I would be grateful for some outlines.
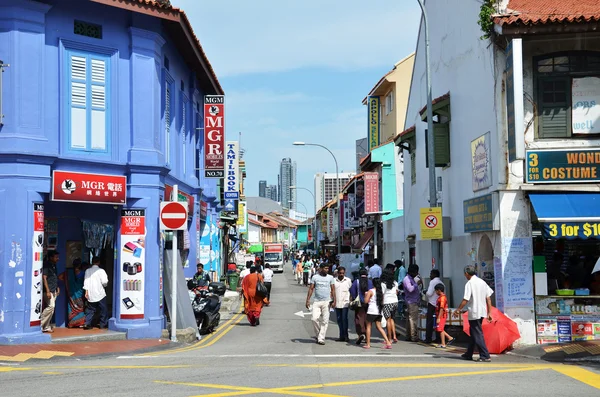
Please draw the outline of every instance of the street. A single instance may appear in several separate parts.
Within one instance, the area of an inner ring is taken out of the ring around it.
[[[236,315],[224,323],[216,333],[191,346],[131,356],[104,356],[85,359],[59,358],[50,362],[30,361],[20,365],[0,365],[0,382],[3,396],[91,395],[104,396],[252,396],[271,394],[290,396],[354,396],[389,395],[408,391],[415,396],[519,395],[523,396],[558,395],[596,396],[600,387],[600,370],[596,367],[554,364],[507,355],[492,357],[493,363],[468,362],[461,359],[458,351],[443,351],[430,347],[400,341],[391,351],[379,350],[380,340],[375,338],[372,349],[367,351],[352,344],[336,343],[337,326],[330,321],[325,347],[315,344],[310,316],[302,318],[294,313],[307,311],[303,306],[307,288],[296,285],[286,264],[285,273],[274,275],[272,305],[263,309],[260,327],[250,327],[244,315]]]

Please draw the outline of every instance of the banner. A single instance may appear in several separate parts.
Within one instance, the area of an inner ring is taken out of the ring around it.
[[[538,184],[545,183],[575,183],[596,182],[600,181],[600,149],[596,148],[574,148],[572,149],[538,149],[526,151],[526,167],[525,172],[526,183]]]
[[[335,213],[333,208],[328,208],[327,211],[327,233],[328,239],[330,239],[334,238],[335,232]]]
[[[224,124],[224,96],[220,95],[208,95],[204,97],[204,166],[206,178],[223,178],[225,174],[225,159],[224,155],[225,149],[225,144],[224,139],[225,135]]]
[[[120,265],[121,272],[120,293],[121,304],[120,319],[144,319],[144,303],[145,275],[147,271],[145,264],[145,210],[141,209],[129,209],[121,211],[121,224],[120,233],[121,237],[120,242],[121,246]]]
[[[364,185],[365,199],[365,212],[369,213],[378,212],[379,210],[379,177],[378,173],[374,172],[364,173],[364,179],[365,187]]]
[[[356,211],[356,194],[352,193],[348,193],[348,199],[346,208],[348,209],[348,228],[355,228],[360,226],[360,220],[357,216]]]
[[[226,141],[226,171],[224,193],[224,199],[239,199],[239,143],[236,141]]]
[[[552,223],[543,223],[544,231],[544,237],[555,239],[562,239],[562,238],[571,240],[574,239],[600,239],[600,223],[596,222],[552,222]]]
[[[328,227],[327,210],[325,209],[323,210],[322,210],[320,214],[321,224],[321,231],[325,234],[326,234]]]
[[[236,223],[238,230],[239,234],[246,233],[247,231],[247,224],[248,220],[247,213],[247,203],[244,201],[240,201],[238,204],[238,218]]]
[[[32,268],[30,306],[30,326],[41,326],[42,297],[43,289],[42,278],[43,258],[44,236],[44,204],[33,203],[33,230],[32,253]]]
[[[368,119],[369,129],[368,133],[369,143],[369,152],[380,144],[380,98],[377,96],[369,96],[367,102],[368,100]]]

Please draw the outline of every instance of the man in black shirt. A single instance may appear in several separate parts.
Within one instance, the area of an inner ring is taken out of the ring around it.
[[[54,313],[55,305],[55,301],[60,292],[58,285],[57,263],[59,259],[59,252],[50,249],[47,254],[47,259],[43,266],[43,276],[44,298],[44,309],[41,315],[41,323],[42,331],[52,333],[53,330],[50,324]]]
[[[206,272],[204,272],[203,264],[198,262],[197,267],[197,272],[193,277],[194,282],[199,286],[202,285],[206,285],[207,286],[210,282],[210,275]]]

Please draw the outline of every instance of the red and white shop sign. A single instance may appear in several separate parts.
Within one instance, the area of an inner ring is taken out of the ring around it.
[[[365,212],[368,213],[379,212],[379,177],[378,173],[364,173],[365,207]]]
[[[126,201],[126,177],[118,175],[94,174],[60,171],[53,171],[52,186],[52,201],[61,201],[106,204],[124,205]]]
[[[42,204],[36,204],[38,203],[34,204],[34,232],[44,232],[44,205]]]
[[[121,235],[145,235],[145,210],[140,209],[134,210],[125,210],[125,209],[121,211]]]
[[[41,326],[42,296],[43,289],[42,284],[43,253],[44,241],[44,205],[40,203],[33,203],[33,234],[32,247],[31,270],[30,306],[30,327]]]
[[[204,97],[204,165],[206,178],[223,178],[225,173],[225,157],[224,159],[225,145],[224,114],[224,95],[208,95]]]

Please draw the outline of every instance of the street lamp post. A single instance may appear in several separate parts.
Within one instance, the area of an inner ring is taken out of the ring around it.
[[[290,186],[289,189],[300,189],[308,191],[312,196],[313,198],[313,202],[314,212],[316,215],[316,199],[314,194],[310,189],[296,186]]]
[[[305,208],[306,212],[307,220],[308,218],[308,210],[306,206],[303,203],[296,201],[296,204],[300,204]],[[308,243],[308,229],[309,225],[307,225],[307,245]],[[290,203],[294,202],[292,201],[294,200],[289,200]],[[309,242],[312,242],[312,238],[311,241]]]
[[[432,100],[431,67],[430,62],[430,46],[429,33],[428,18],[425,6],[423,0],[417,0],[421,8],[423,17],[425,36],[425,52],[426,74],[427,106],[427,122],[428,126],[427,133],[428,147],[427,147],[429,175],[429,207],[437,207],[436,174],[435,164],[434,131],[433,121]],[[437,265],[441,275],[443,275],[442,263],[438,261],[439,256],[440,246],[438,240],[431,240],[432,258],[432,265]]]
[[[306,212],[307,217],[308,215],[308,210],[306,206],[301,202],[296,201],[294,202],[293,200],[289,200],[290,204],[291,203],[299,204],[303,206]]]
[[[337,189],[336,196],[336,203],[339,212],[341,209],[339,203],[340,186],[339,173],[338,163],[336,158],[334,154],[326,147],[320,144],[300,142],[301,141],[297,141],[292,144],[296,146],[317,146],[322,148],[326,150],[330,153],[334,160],[336,169],[336,185]],[[337,247],[338,255],[341,254],[341,242],[342,238],[340,229],[338,226],[338,238]]]

